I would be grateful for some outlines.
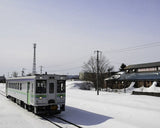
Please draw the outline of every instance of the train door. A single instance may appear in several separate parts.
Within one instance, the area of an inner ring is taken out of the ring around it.
[[[55,81],[53,80],[49,80],[48,83],[48,103],[50,104],[55,103]]]
[[[27,103],[29,106],[30,102],[30,82],[27,82]]]
[[[7,81],[6,83],[5,90],[6,88],[5,92],[6,90],[6,96],[8,96],[8,91],[9,83]]]

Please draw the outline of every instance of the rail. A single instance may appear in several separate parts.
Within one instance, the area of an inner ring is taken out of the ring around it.
[[[81,128],[83,127],[79,126],[78,125],[66,120],[67,119],[60,118],[62,117],[53,116],[51,117],[41,117],[44,119],[55,125],[60,128]]]

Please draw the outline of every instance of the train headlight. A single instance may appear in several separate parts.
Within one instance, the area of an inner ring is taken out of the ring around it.
[[[63,97],[61,94],[60,98],[62,99]]]
[[[42,100],[42,97],[39,97],[40,100]]]

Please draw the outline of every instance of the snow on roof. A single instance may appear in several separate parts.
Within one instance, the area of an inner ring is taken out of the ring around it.
[[[125,70],[130,69],[140,68],[144,68],[155,67],[160,66],[160,62],[153,62],[151,63],[146,63],[140,64],[128,65],[129,66],[125,67]]]
[[[111,77],[106,78],[105,80],[110,80],[119,79],[120,78],[123,73],[124,75],[124,72],[117,72],[116,74],[111,76]]]

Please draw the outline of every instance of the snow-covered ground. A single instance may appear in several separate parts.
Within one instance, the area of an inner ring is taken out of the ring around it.
[[[146,96],[132,95],[129,93],[120,93],[104,92],[100,92],[99,97],[94,90],[80,90],[77,86],[81,85],[82,81],[67,81],[67,88],[66,107],[66,111],[58,115],[59,116],[79,125],[85,128],[160,128],[160,97]],[[12,128],[10,127],[22,128],[20,127],[26,128],[31,127],[36,128],[40,128],[44,127],[47,128],[56,127],[51,124],[37,116],[21,108],[4,97],[0,95],[0,128]],[[1,86],[0,89],[4,89]]]
[[[6,98],[4,96],[0,95],[0,128],[53,128],[53,125],[48,122],[49,121],[44,120],[41,118],[33,114],[22,108],[16,104],[12,102]],[[4,90],[4,84],[0,84],[0,89],[3,90]]]

